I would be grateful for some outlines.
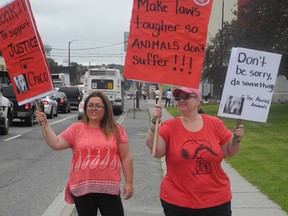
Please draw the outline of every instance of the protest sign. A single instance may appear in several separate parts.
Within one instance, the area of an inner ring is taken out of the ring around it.
[[[3,55],[9,76],[15,92],[17,100],[20,105],[30,102],[50,94],[54,92],[53,84],[50,75],[49,68],[45,54],[44,47],[40,38],[32,12],[30,4],[28,0],[14,0],[0,7],[0,49]]]
[[[218,113],[219,117],[220,116],[238,119],[248,120],[262,122],[266,122],[268,116],[276,81],[278,71],[281,59],[281,55],[267,52],[242,48],[233,48],[231,54],[227,73],[224,87]]]
[[[128,79],[139,80],[158,83],[199,88],[200,81],[205,49],[206,47],[207,29],[213,0],[177,0],[173,1],[163,0],[134,0],[133,5],[132,16],[130,24],[130,30],[124,70],[124,77]]]

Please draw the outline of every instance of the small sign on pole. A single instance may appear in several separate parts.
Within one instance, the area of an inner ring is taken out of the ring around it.
[[[279,67],[282,55],[278,54],[243,48],[233,48],[230,59],[222,96],[218,112],[218,116],[246,120],[262,122],[266,122],[267,120],[274,90]]]
[[[133,4],[127,51],[125,60],[124,77],[128,79],[140,80],[150,82],[195,88],[199,88],[199,86],[206,45],[207,31],[213,0],[199,0],[153,1],[144,1],[134,0]]]
[[[167,84],[179,86],[184,86],[192,88],[199,88],[199,86],[206,45],[207,31],[213,0],[207,0],[159,1],[144,1],[134,0],[133,4],[127,51],[125,60],[124,77],[127,79],[139,80],[161,84]],[[153,155],[155,154],[156,144],[158,135],[156,131],[153,146]],[[156,129],[158,129],[159,118],[157,119]],[[159,100],[161,102],[161,95]]]
[[[4,16],[1,17],[0,42],[0,49],[5,60],[11,83],[12,83],[17,100],[19,105],[22,105],[53,93],[54,89],[50,75],[49,66],[46,58],[43,44],[39,34],[29,1],[30,0],[12,0],[0,7],[0,14]]]

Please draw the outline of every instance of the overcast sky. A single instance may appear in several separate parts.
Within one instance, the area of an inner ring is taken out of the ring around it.
[[[109,64],[113,63],[120,64],[124,64],[125,59],[124,44],[124,32],[129,32],[133,0],[43,0],[30,0],[32,9],[40,35],[44,44],[53,47],[49,56],[60,64],[68,65],[68,47],[69,41],[73,41],[70,45],[70,61],[85,65],[103,64]],[[209,35],[213,35],[221,28],[222,4],[222,0],[214,0],[210,21],[209,31]],[[236,0],[225,0],[225,9],[224,20],[227,21],[231,19],[231,9],[235,7]]]
[[[68,45],[70,41],[74,41],[70,45],[70,61],[85,65],[92,64],[90,65],[115,63],[118,64],[124,64],[125,57],[124,46],[124,33],[129,31],[133,0],[51,0],[47,1],[39,0],[30,0],[30,2],[39,33],[40,33],[43,43],[52,47],[50,54],[52,58],[60,64],[67,65],[68,55]],[[89,49],[91,48],[98,48],[96,49]],[[78,49],[85,49],[83,50],[76,50]]]

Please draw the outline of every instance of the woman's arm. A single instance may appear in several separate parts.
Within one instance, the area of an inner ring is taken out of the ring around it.
[[[227,143],[221,146],[224,156],[225,157],[232,157],[236,155],[236,154],[240,149],[241,140],[244,134],[244,132],[243,125],[240,125],[236,128],[234,128],[234,132],[232,137],[231,137]],[[235,140],[234,138],[235,136]]]
[[[162,157],[166,155],[166,143],[164,139],[159,135],[158,130],[156,131],[155,127],[156,121],[157,118],[161,119],[162,113],[162,108],[160,105],[156,104],[153,110],[152,117],[152,121],[150,127],[147,132],[146,137],[146,144],[150,149],[152,152],[154,139],[154,134],[157,133],[157,137],[155,153],[155,157],[158,158]]]
[[[61,150],[66,149],[71,147],[69,143],[63,138],[59,135],[57,136],[48,123],[47,118],[45,113],[38,111],[36,111],[36,119],[37,119],[39,124],[43,127],[43,135],[46,142],[53,150]]]
[[[157,138],[156,145],[155,156],[156,158],[160,158],[166,155],[166,143],[164,139],[158,134],[158,130],[157,133]],[[146,144],[152,152],[154,139],[155,127],[156,126],[152,123],[150,128],[148,130],[146,136]]]
[[[123,190],[123,194],[126,200],[132,197],[133,193],[133,163],[131,154],[128,143],[120,143],[119,148],[119,154],[123,171],[123,172],[125,179],[125,184]]]

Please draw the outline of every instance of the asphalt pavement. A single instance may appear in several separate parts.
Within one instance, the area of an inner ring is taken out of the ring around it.
[[[122,125],[126,130],[129,140],[129,144],[132,152],[134,164],[134,195],[131,199],[123,201],[125,216],[164,216],[159,197],[159,189],[161,180],[166,171],[164,158],[158,159],[152,157],[149,149],[146,147],[145,140],[146,133],[150,125],[150,115],[149,113],[154,106],[155,100],[140,101],[139,106],[139,110],[135,110],[132,100],[126,105],[129,106],[129,110],[125,115]],[[228,164],[224,160],[223,165],[224,169],[230,177],[233,197],[232,202],[232,208],[233,216],[287,216],[287,213],[283,211],[280,207],[270,200],[255,187],[248,182],[242,177]],[[162,121],[163,121],[172,117],[164,108],[163,110]],[[74,208],[70,216],[77,216],[76,210]]]

